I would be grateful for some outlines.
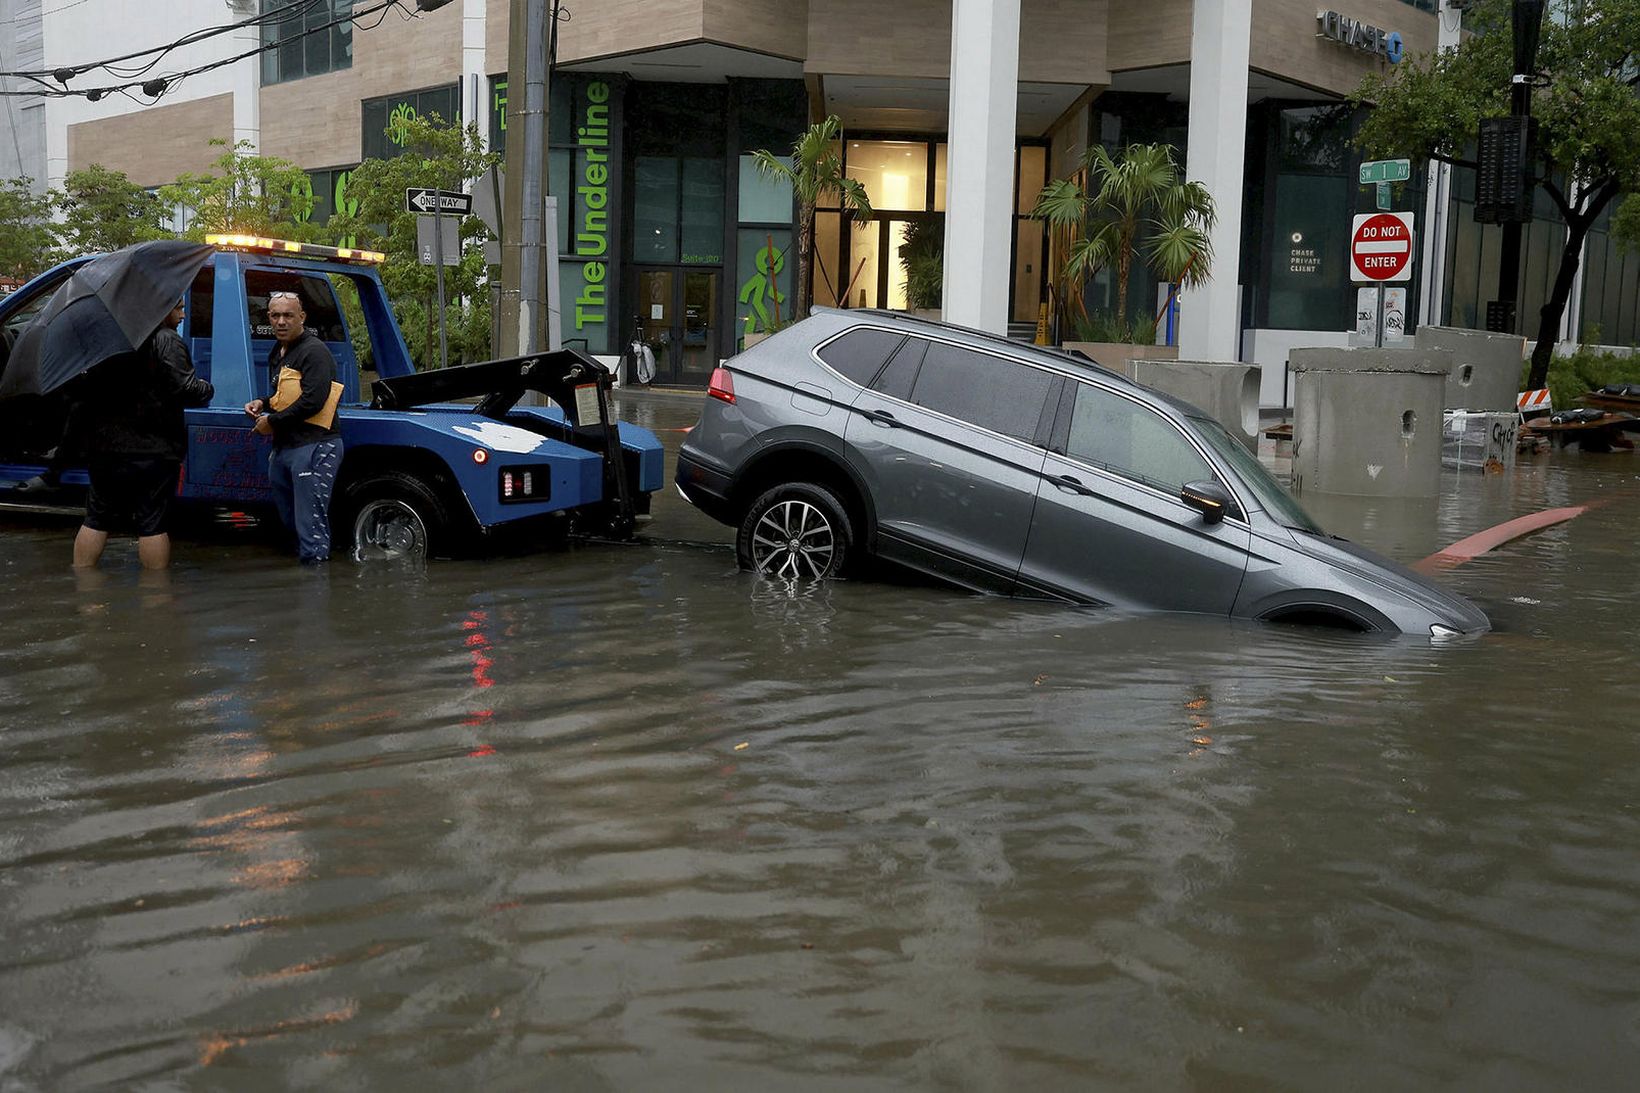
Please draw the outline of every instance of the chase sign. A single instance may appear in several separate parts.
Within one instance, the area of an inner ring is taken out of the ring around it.
[[[1402,38],[1398,32],[1383,30],[1331,10],[1321,10],[1316,13],[1317,36],[1331,39],[1345,46],[1382,57],[1392,64],[1398,64],[1403,58]]]

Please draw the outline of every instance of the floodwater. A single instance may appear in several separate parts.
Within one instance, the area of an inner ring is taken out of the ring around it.
[[[99,580],[77,581],[66,568],[70,524],[6,522],[0,542],[0,1089],[408,1088],[501,1089],[1631,1089],[1640,1066],[1640,586],[1633,563],[1640,466],[1633,454],[1542,456],[1507,477],[1449,476],[1438,504],[1308,503],[1331,528],[1409,561],[1498,520],[1551,506],[1601,500],[1588,514],[1443,575],[1492,614],[1497,633],[1451,646],[1174,616],[1136,617],[891,584],[850,582],[793,590],[737,572],[726,531],[666,496],[640,542],[411,570],[303,572],[256,541],[217,535],[183,541],[169,582],[144,583],[122,543]],[[623,415],[671,431],[693,422],[692,405],[629,398]]]

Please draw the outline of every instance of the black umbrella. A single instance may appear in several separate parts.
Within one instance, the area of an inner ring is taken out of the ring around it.
[[[179,240],[164,240],[137,244],[92,260],[71,275],[18,337],[0,378],[0,397],[48,393],[108,358],[131,353],[146,342],[181,298],[214,251],[206,245]]]

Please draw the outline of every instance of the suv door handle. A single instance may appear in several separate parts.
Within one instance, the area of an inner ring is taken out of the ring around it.
[[[863,411],[865,417],[874,424],[883,427],[899,427],[899,423],[893,414],[885,410],[874,409]]]
[[[1085,496],[1096,496],[1096,491],[1085,485],[1077,478],[1070,475],[1057,475],[1050,478],[1055,487],[1065,492],[1073,493]]]

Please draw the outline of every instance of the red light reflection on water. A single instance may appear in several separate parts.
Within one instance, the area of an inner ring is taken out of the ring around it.
[[[488,620],[488,612],[473,610],[462,624],[462,629],[468,632],[463,642],[470,651],[473,663],[472,676],[475,686],[486,688],[493,686],[494,680],[487,674],[495,661],[486,653],[491,647],[490,640],[482,628]]]
[[[488,674],[495,663],[489,652],[493,646],[484,628],[489,619],[488,612],[473,609],[460,626],[466,633],[463,642],[472,659],[472,677],[475,687],[488,688],[494,685],[494,679]],[[485,726],[494,719],[494,709],[484,708],[476,711],[464,719],[463,724],[470,726]],[[484,757],[496,755],[496,750],[491,744],[483,744],[467,752],[469,757]]]

